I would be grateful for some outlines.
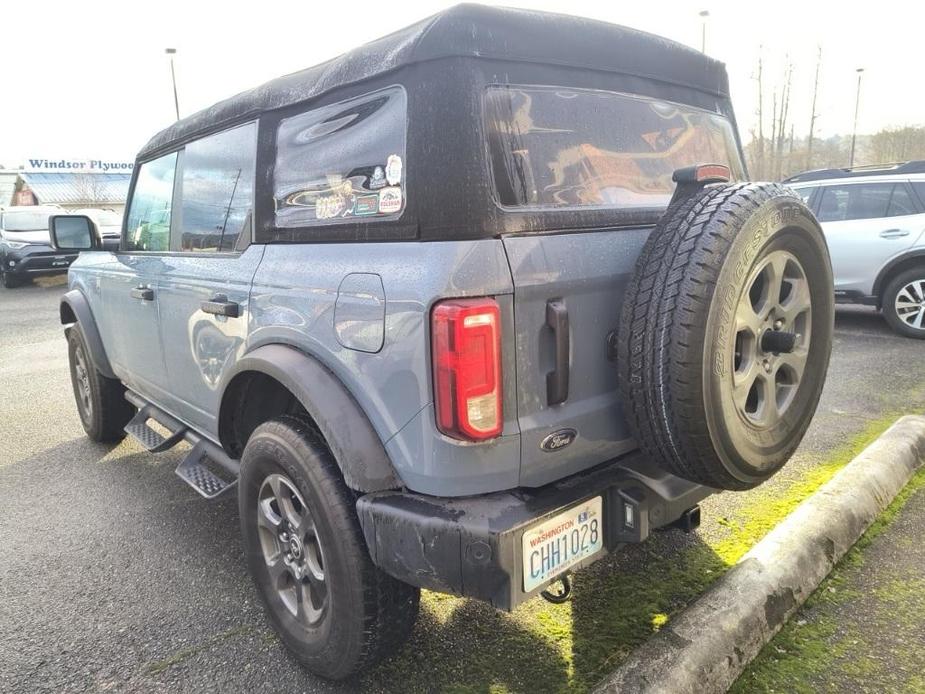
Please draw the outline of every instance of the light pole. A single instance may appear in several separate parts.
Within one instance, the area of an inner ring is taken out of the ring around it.
[[[706,38],[706,31],[707,19],[709,16],[709,10],[703,10],[699,12],[699,15],[702,19],[702,44],[701,51],[705,54]]]
[[[176,83],[174,61],[174,57],[176,53],[176,48],[166,48],[165,52],[169,57],[172,82],[175,107],[176,119],[180,120],[179,111],[178,100]]]
[[[851,144],[849,164],[849,168],[853,167],[854,163],[857,128],[861,82],[864,68],[857,68],[856,71],[858,76],[856,96],[856,104],[854,118],[854,123]]]

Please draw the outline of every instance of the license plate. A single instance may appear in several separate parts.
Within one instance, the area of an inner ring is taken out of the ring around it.
[[[602,497],[598,496],[553,517],[525,531],[522,540],[523,582],[525,593],[530,591],[601,550],[603,546],[602,511]]]

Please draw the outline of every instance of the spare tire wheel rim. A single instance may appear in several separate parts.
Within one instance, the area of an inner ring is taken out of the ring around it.
[[[329,600],[324,558],[321,542],[311,511],[294,483],[286,475],[270,474],[261,484],[257,501],[257,516],[258,534],[272,589],[288,612],[305,626],[316,627],[326,614]]]
[[[812,306],[810,287],[802,264],[793,254],[783,250],[775,250],[760,258],[747,279],[736,308],[736,327],[731,347],[732,377],[726,384],[739,415],[750,425],[763,429],[773,428],[783,419],[794,400],[803,378],[808,356],[811,336]]]
[[[894,309],[898,318],[912,328],[919,330],[925,329],[925,278],[908,282],[896,295],[894,303]]]

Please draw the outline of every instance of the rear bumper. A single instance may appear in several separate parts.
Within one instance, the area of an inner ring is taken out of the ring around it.
[[[395,578],[422,588],[484,600],[501,609],[511,609],[540,592],[550,582],[524,592],[522,536],[526,529],[595,496],[602,496],[603,549],[572,569],[592,563],[626,543],[644,541],[651,530],[671,524],[715,490],[677,478],[659,470],[637,452],[538,489],[522,489],[464,498],[444,498],[406,492],[378,492],[363,496],[357,501],[358,516],[374,563]],[[626,526],[627,506],[632,508],[633,527]]]

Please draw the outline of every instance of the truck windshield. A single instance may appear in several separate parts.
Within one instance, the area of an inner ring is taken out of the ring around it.
[[[650,208],[667,206],[675,186],[670,177],[675,169],[699,163],[715,163],[729,165],[735,180],[745,176],[731,123],[721,115],[688,106],[607,91],[550,87],[489,86],[485,99],[485,116],[496,197],[501,206],[551,208],[589,207]]]
[[[14,232],[39,231],[48,229],[48,224],[49,212],[29,212],[5,212],[2,216],[2,228],[6,231]]]

